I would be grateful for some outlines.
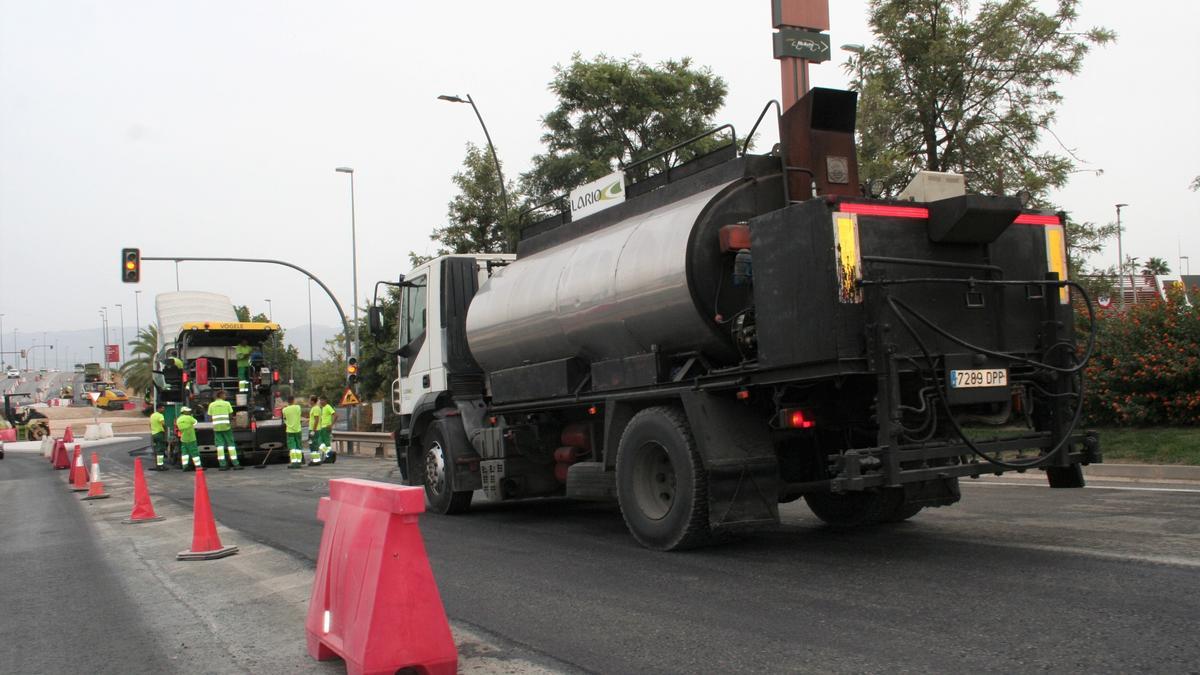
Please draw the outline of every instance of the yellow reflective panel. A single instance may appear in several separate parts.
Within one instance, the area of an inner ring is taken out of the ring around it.
[[[858,283],[861,279],[861,256],[859,245],[857,215],[839,212],[833,214],[839,288],[839,297],[842,303],[860,303],[862,299],[861,289]]]
[[[1047,266],[1048,271],[1057,273],[1060,280],[1068,280],[1065,238],[1063,226],[1059,225],[1050,225],[1045,227]],[[1068,304],[1070,300],[1069,288],[1063,286],[1059,291],[1061,304]]]

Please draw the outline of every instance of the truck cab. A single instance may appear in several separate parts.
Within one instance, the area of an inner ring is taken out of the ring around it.
[[[414,268],[401,282],[398,321],[398,378],[393,384],[392,411],[401,417],[401,426],[406,428],[414,413],[436,409],[439,396],[456,386],[482,385],[482,373],[470,380],[465,371],[478,371],[466,342],[465,329],[466,311],[475,293],[496,269],[516,259],[513,254],[443,255]]]

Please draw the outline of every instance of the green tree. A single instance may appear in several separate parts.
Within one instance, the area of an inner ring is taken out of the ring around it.
[[[1200,176],[1196,176],[1193,180],[1190,185],[1190,189],[1193,191],[1200,191]]]
[[[1149,257],[1142,267],[1142,274],[1147,275],[1165,275],[1170,274],[1170,267],[1166,260],[1158,257]]]
[[[694,66],[690,58],[664,61],[656,66],[646,64],[637,56],[618,60],[602,54],[588,61],[576,53],[568,65],[557,65],[549,87],[558,99],[558,106],[543,118],[545,152],[533,158],[532,169],[521,177],[522,186],[533,204],[543,202],[623,166],[668,148],[715,126],[714,117],[723,104],[727,91],[726,83],[707,68]],[[711,139],[666,156],[653,167],[641,166],[633,172],[634,179],[679,163],[717,147],[722,141]]]
[[[121,375],[127,389],[140,394],[148,393],[153,385],[153,370],[157,353],[158,332],[156,324],[151,323],[146,327],[141,329],[133,340],[128,343],[130,357],[122,366],[120,370]]]
[[[498,190],[499,182],[495,164],[487,149],[468,143],[461,170],[452,179],[459,191],[448,204],[447,224],[436,229],[429,237],[440,244],[437,255],[453,254],[510,252],[515,250],[515,219],[508,206],[504,203]],[[505,182],[511,205],[520,201],[520,191],[510,182]],[[410,261],[416,266],[427,259],[410,252]]]
[[[859,118],[863,178],[883,180],[890,195],[902,189],[919,169],[963,173],[972,191],[1004,195],[1026,191],[1044,205],[1049,190],[1064,184],[1073,165],[1071,157],[1041,150],[1044,132],[1049,134],[1061,96],[1056,87],[1062,78],[1078,74],[1091,47],[1115,40],[1115,33],[1103,28],[1079,29],[1076,25],[1079,0],[1056,0],[1052,11],[1042,11],[1035,0],[995,0],[973,4],[966,0],[870,0],[869,21],[877,41],[847,65],[850,70],[861,68],[863,82]]]

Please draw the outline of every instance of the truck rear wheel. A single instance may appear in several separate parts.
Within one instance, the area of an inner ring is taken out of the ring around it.
[[[627,526],[634,539],[647,548],[664,551],[683,549],[706,544],[710,538],[707,496],[707,477],[685,414],[676,407],[658,406],[642,410],[631,419],[620,439],[616,463],[616,484],[619,506]]]
[[[473,491],[454,491],[453,470],[453,456],[441,432],[436,424],[430,426],[423,439],[424,488],[431,511],[445,515],[462,513],[468,510],[473,496]]]

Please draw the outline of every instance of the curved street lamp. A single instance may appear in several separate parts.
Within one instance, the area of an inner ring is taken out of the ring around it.
[[[485,123],[478,109],[469,93],[464,100],[458,96],[442,94],[437,97],[440,100],[455,103],[467,103],[471,105],[484,132],[488,145],[497,173],[500,189],[501,200],[506,211],[510,208],[506,190],[505,183],[497,153]]]

